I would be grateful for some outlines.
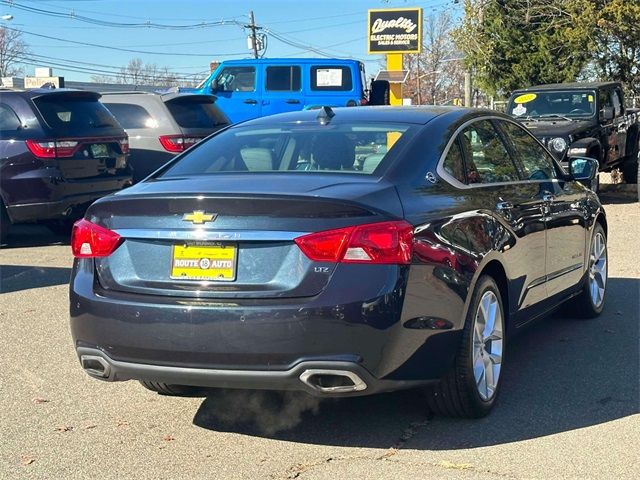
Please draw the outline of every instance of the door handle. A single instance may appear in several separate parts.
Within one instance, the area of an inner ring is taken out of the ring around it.
[[[245,105],[246,104],[250,104],[254,105],[258,103],[257,100],[253,99],[248,99],[244,100]]]
[[[543,202],[547,203],[551,203],[555,200],[555,196],[553,194],[549,193],[543,193],[542,198]]]
[[[296,99],[287,99],[285,102],[288,104],[300,104],[300,101]]]
[[[512,209],[514,207],[512,203],[507,201],[498,201],[496,205],[496,209],[499,211],[504,211]]]

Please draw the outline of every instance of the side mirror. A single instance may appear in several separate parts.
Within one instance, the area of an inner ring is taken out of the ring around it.
[[[614,108],[612,107],[603,107],[600,111],[600,117],[601,121],[610,121],[614,119]]]
[[[595,180],[599,172],[599,163],[597,159],[586,157],[574,157],[569,159],[569,173],[573,180],[579,181],[589,188],[591,188],[595,184]]]

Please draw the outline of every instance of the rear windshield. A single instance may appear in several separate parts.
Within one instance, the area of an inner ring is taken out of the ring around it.
[[[229,123],[225,116],[218,107],[209,101],[203,101],[183,100],[181,101],[175,101],[167,102],[166,104],[172,116],[181,128],[210,128],[225,125]]]
[[[128,129],[136,129],[153,128],[157,127],[158,123],[155,119],[152,118],[148,111],[139,105],[123,103],[114,103],[102,102],[115,117],[123,128]]]
[[[318,91],[351,91],[353,87],[351,69],[345,66],[313,66],[311,69],[311,90]]]
[[[56,134],[74,136],[80,133],[86,134],[88,132],[94,133],[93,129],[108,128],[120,128],[119,124],[107,109],[96,99],[81,97],[51,95],[32,99],[34,103],[49,127],[55,130]]]
[[[360,175],[379,175],[384,167],[387,156],[396,146],[407,141],[415,127],[405,124],[357,123],[333,125],[275,125],[271,127],[238,127],[227,130],[207,140],[183,156],[159,176],[169,177],[236,172],[264,172],[287,171],[301,173],[336,172]]]

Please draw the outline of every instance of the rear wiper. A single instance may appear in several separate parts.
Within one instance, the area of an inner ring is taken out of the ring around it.
[[[563,115],[551,113],[552,114],[544,114],[540,115],[540,118],[549,118],[551,117],[556,118],[560,118],[564,119],[568,121],[573,121],[573,119]]]

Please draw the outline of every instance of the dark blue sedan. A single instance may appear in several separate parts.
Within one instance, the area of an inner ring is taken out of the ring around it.
[[[73,229],[72,246],[75,260],[71,282],[70,310],[73,341],[82,366],[90,376],[109,381],[140,380],[147,388],[165,394],[182,394],[196,387],[299,390],[318,396],[362,395],[404,388],[423,387],[430,409],[445,415],[472,417],[487,415],[497,398],[509,335],[567,301],[575,314],[593,318],[603,310],[607,281],[606,216],[596,195],[586,187],[597,172],[597,162],[587,158],[573,158],[566,173],[538,141],[509,117],[490,111],[455,108],[378,107],[335,109],[326,108],[257,119],[220,131],[179,156],[140,184],[95,202]]]

